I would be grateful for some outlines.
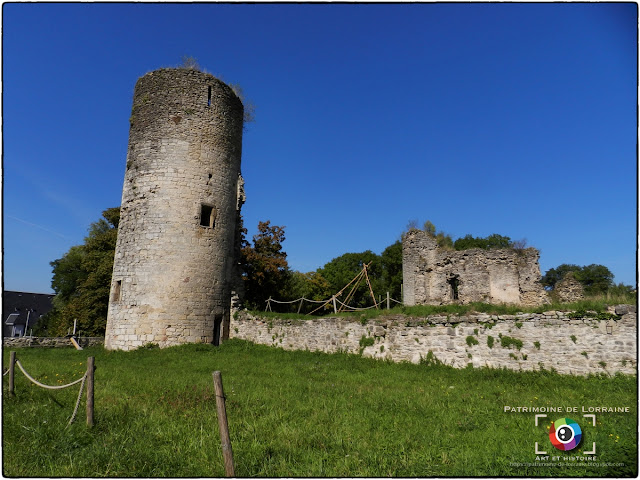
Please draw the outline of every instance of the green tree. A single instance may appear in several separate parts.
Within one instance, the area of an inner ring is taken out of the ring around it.
[[[53,300],[53,310],[43,319],[41,333],[45,330],[48,335],[64,335],[77,318],[79,330],[88,335],[104,335],[105,330],[111,280],[120,211],[119,206],[102,211],[103,218],[91,224],[88,235],[82,245],[72,246],[64,256],[50,263],[53,269],[52,288],[56,294]]]
[[[379,256],[369,250],[359,253],[346,253],[330,261],[317,271],[321,276],[327,280],[330,286],[332,294],[336,294],[352,281],[363,269],[365,264],[369,265],[367,272],[372,287],[375,295],[381,294],[383,289],[382,284],[382,265]],[[373,305],[369,289],[365,279],[359,285],[354,294],[353,299],[349,304],[354,307],[363,307]],[[343,294],[340,298],[343,302],[355,283],[344,290]]]
[[[541,279],[542,285],[548,289],[553,290],[557,282],[561,280],[568,272],[573,272],[575,279],[583,285],[586,294],[591,295],[603,293],[607,292],[609,288],[614,286],[613,280],[614,274],[605,266],[597,264],[593,264],[586,266],[580,266],[572,264],[563,264],[557,267],[549,269]]]
[[[401,292],[403,280],[402,261],[402,242],[399,240],[387,247],[380,256],[382,271],[382,291],[379,293],[386,297],[386,292],[389,292],[391,297],[401,301]]]
[[[597,264],[592,264],[587,266],[583,266],[580,271],[574,273],[575,277],[583,286],[586,294],[590,295],[606,293],[608,289],[614,285],[613,281],[614,275],[607,267]]]
[[[459,238],[453,243],[453,247],[457,250],[464,250],[473,248],[490,249],[514,248],[514,244],[509,237],[497,234],[492,234],[487,237],[474,237],[468,234],[463,237]]]
[[[293,300],[304,297],[306,299],[319,301],[329,299],[333,293],[327,280],[318,272],[313,272],[303,273],[296,271],[292,271],[289,277],[289,281],[283,298],[287,300]]]
[[[287,260],[287,254],[283,250],[282,244],[285,239],[285,231],[283,226],[271,226],[269,221],[258,223],[258,232],[253,238],[253,245],[247,244],[241,249],[241,261],[245,291],[245,300],[250,307],[260,309],[264,308],[264,303],[268,298],[281,299],[285,296],[290,273]]]
[[[557,282],[558,282],[564,277],[566,273],[571,272],[578,272],[581,268],[580,266],[572,264],[562,264],[557,267],[549,269],[541,278],[541,284],[546,288],[550,290],[554,289]]]

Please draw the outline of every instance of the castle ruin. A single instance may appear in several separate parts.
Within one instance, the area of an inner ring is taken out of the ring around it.
[[[243,122],[243,104],[231,88],[211,75],[191,69],[159,69],[140,78],[135,86],[118,236],[116,248],[105,338],[105,348],[128,350],[150,343],[166,346],[184,343],[218,343],[229,335],[231,297],[239,279],[238,262],[240,208],[244,200],[243,183],[240,174]]]
[[[424,231],[412,230],[403,237],[403,303],[409,306],[426,304],[435,305],[454,303],[468,304],[474,302],[534,305],[549,303],[547,295],[540,282],[539,253],[535,248],[517,249],[474,249],[455,251],[439,247],[435,237]]]

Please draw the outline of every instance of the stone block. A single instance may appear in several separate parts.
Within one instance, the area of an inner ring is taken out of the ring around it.
[[[382,337],[386,335],[386,330],[384,327],[380,326],[376,326],[375,328],[374,326],[373,335],[376,337]]]

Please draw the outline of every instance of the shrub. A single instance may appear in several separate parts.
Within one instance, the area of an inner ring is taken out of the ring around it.
[[[422,357],[421,356],[419,364],[429,366],[438,365],[442,365],[442,362],[435,356],[431,350],[429,350],[426,357]]]
[[[366,347],[374,345],[375,341],[373,337],[367,337],[364,335],[359,339],[359,344],[360,348],[359,353],[362,354],[362,353]]]
[[[504,348],[509,348],[513,345],[514,346],[519,350],[523,347],[523,343],[521,340],[507,336],[501,336],[500,338],[501,342],[501,346]]]

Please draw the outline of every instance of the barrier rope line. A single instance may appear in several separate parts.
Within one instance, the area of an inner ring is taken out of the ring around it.
[[[61,389],[69,387],[81,382],[86,378],[86,374],[81,378],[71,383],[64,385],[56,386],[50,385],[46,385],[39,382],[29,375],[21,364],[19,360],[16,360],[16,364],[27,378],[33,383],[43,388],[48,389]]]
[[[82,380],[78,396],[74,410],[70,419],[67,425],[67,427],[71,425],[75,419],[82,396],[83,391],[84,389],[85,381],[87,377],[86,371],[81,380]]]
[[[324,303],[325,301],[326,300],[317,301],[308,299],[304,297],[302,297],[295,300],[289,301],[279,301],[272,298],[271,298],[265,301],[269,303],[269,301],[280,304],[289,304],[296,303],[300,301],[306,301],[312,303]]]
[[[357,311],[368,310],[373,308],[377,308],[382,303],[380,302],[368,307],[353,307],[346,304],[342,302],[338,299],[335,300],[344,307],[348,309],[351,309],[351,311]]]
[[[324,304],[318,308],[306,315],[310,315],[333,301],[333,297],[327,300],[319,300],[321,301],[311,300],[303,297],[290,301],[282,301],[276,300],[270,297],[270,298],[266,300],[267,306],[266,310],[271,311],[270,306],[271,302],[278,304],[291,304],[299,302],[308,302],[318,304]],[[336,295],[336,303],[340,304],[341,308],[348,309],[351,311],[358,311],[367,310],[373,308],[377,308],[384,305],[386,299],[375,302],[373,306],[359,308],[348,305],[344,302],[340,301]],[[404,302],[389,297],[389,301],[402,305]],[[347,302],[350,298],[348,295]],[[300,307],[298,311],[299,314]]]
[[[2,377],[3,376],[6,376],[10,371],[10,369],[7,369],[7,371],[3,373]]]

